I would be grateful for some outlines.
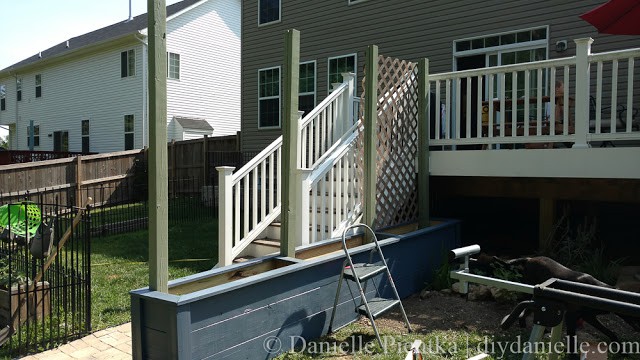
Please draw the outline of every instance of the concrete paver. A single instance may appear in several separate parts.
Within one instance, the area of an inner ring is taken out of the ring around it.
[[[130,360],[132,357],[131,323],[127,323],[119,326],[98,331],[85,337],[63,345],[56,349],[49,350],[44,352],[24,357],[21,359],[28,360],[39,360],[43,359],[54,360],[76,360],[80,359],[84,360],[113,359]]]

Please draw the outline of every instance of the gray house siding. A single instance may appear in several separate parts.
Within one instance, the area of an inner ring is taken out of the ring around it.
[[[579,15],[601,4],[603,0],[552,0],[542,1],[520,0],[484,0],[436,1],[414,0],[370,0],[348,6],[348,0],[282,0],[281,22],[258,26],[258,1],[243,1],[242,42],[242,151],[259,151],[281,134],[280,130],[258,129],[258,69],[282,65],[285,30],[294,28],[301,31],[301,62],[316,60],[316,104],[327,96],[327,62],[329,57],[357,53],[358,71],[357,78],[359,95],[366,47],[371,44],[378,45],[380,54],[415,61],[425,57],[429,59],[431,72],[453,71],[453,41],[461,39],[548,25],[548,58],[554,58],[575,55],[574,38],[594,37],[593,51],[598,52],[637,47],[637,38],[626,36],[599,35],[593,27],[581,19]],[[569,47],[566,52],[555,52],[555,42],[567,39]]]

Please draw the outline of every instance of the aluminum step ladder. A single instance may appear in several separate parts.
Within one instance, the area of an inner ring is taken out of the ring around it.
[[[333,332],[333,323],[339,299],[342,284],[344,279],[355,282],[359,290],[360,304],[355,310],[359,314],[367,316],[370,320],[377,339],[381,347],[383,346],[377,327],[374,320],[395,306],[399,306],[409,333],[412,331],[411,327],[397,291],[395,285],[380,246],[376,236],[372,229],[368,226],[364,224],[356,224],[348,227],[343,231],[342,238],[342,244],[346,257],[341,272],[328,331]],[[346,240],[346,235],[349,231],[359,227],[367,229],[371,234],[375,248],[371,250],[368,263],[364,263],[354,264],[347,247]],[[376,289],[374,297],[370,299],[366,299],[366,284],[377,275],[385,272],[395,298],[390,299],[382,298],[378,288],[373,282],[373,284]],[[378,263],[374,263],[374,256],[377,252],[379,259]]]

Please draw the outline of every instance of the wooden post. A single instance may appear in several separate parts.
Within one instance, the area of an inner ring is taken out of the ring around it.
[[[298,202],[295,198],[300,195],[295,184],[296,178],[295,170],[298,169],[300,163],[298,98],[299,82],[299,60],[300,34],[298,30],[292,29],[285,32],[284,86],[284,93],[283,139],[282,151],[284,155],[282,160],[281,177],[282,181],[281,220],[281,256],[295,257],[295,249],[297,241],[296,237],[297,213],[302,209],[294,209]]]
[[[149,286],[151,290],[162,292],[168,292],[168,205],[167,143],[166,128],[167,117],[166,58],[166,0],[148,0],[148,17],[149,43],[148,47],[149,55],[149,74],[148,78],[149,100],[149,184]]]
[[[430,106],[435,106],[435,104],[430,104],[429,83],[429,64],[428,59],[421,59],[419,63],[418,74],[418,86],[419,106],[418,131],[418,151],[417,155],[418,159],[418,194],[419,216],[419,227],[422,228],[430,226],[429,176],[429,122]]]
[[[572,147],[575,148],[587,148],[591,146],[587,143],[587,138],[589,131],[589,101],[590,65],[588,57],[591,52],[591,45],[593,42],[593,38],[582,38],[574,40],[576,44],[576,57],[575,116],[575,142]],[[565,89],[569,89],[568,84],[565,84]]]
[[[232,201],[233,195],[231,179],[233,171],[235,167],[224,166],[216,167],[218,172],[219,180],[218,184],[219,200],[218,206],[219,210],[219,224],[218,229],[219,234],[218,245],[218,267],[230,265],[233,260],[232,256],[233,236],[232,228],[233,220],[233,203]]]
[[[209,140],[207,135],[204,135],[203,144],[203,186],[207,186],[209,182],[209,172],[208,153],[208,144]]]
[[[363,223],[375,229],[376,209],[376,184],[377,176],[376,172],[377,149],[376,145],[377,109],[378,63],[378,46],[372,45],[367,48],[365,64],[365,94],[364,117],[364,169],[363,190],[364,196]]]
[[[79,209],[85,205],[83,201],[82,200],[82,182],[83,180],[82,171],[83,173],[81,156],[77,154],[76,159],[76,205]]]

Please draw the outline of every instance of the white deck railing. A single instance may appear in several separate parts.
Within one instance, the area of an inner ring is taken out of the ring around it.
[[[638,94],[640,85],[634,84],[635,58],[640,57],[640,49],[635,49],[596,54],[591,54],[591,39],[577,39],[576,56],[527,63],[429,75],[432,106],[436,106],[436,119],[430,119],[430,145],[470,145],[548,143],[558,142],[573,143],[573,147],[588,147],[593,141],[640,140],[640,115],[635,113],[640,106]],[[556,88],[556,82],[561,82],[562,87]],[[463,83],[467,89],[463,93]]]
[[[253,240],[257,239],[270,224],[281,215],[281,183],[282,135],[245,165],[233,174],[234,167],[218,167],[219,175],[219,266],[229,265]],[[303,118],[299,119],[297,133],[300,138],[299,144],[300,162],[295,168],[318,167],[334,151],[338,145],[354,127],[355,99],[353,95],[355,76],[349,73],[342,84],[335,84],[332,93],[313,110]],[[291,184],[302,191],[302,184]]]

